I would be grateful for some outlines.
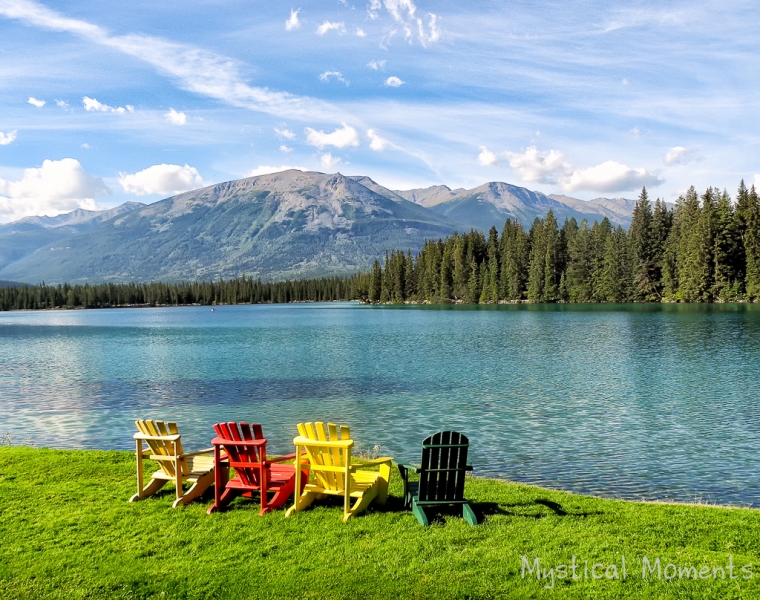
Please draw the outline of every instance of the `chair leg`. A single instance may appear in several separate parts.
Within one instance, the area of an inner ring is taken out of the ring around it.
[[[304,510],[306,508],[316,499],[317,495],[315,492],[305,492],[300,496],[296,498],[294,505],[287,510],[285,516],[289,517],[296,512]]]
[[[167,482],[167,480],[159,479],[151,479],[147,486],[138,493],[134,495],[130,498],[129,502],[135,502],[139,500],[143,499],[154,494],[162,488]]]
[[[217,501],[207,510],[207,514],[210,514],[223,511],[234,499],[240,495],[241,490],[234,488],[226,488],[220,496],[218,501]]]
[[[266,492],[262,490],[262,507],[260,513],[262,515],[276,508],[283,506],[287,500],[294,491],[295,487],[295,477],[290,479],[277,490],[271,500],[266,503]]]
[[[419,505],[412,499],[412,511],[414,515],[417,519],[420,524],[426,527],[429,526],[429,522],[423,508]]]
[[[469,504],[465,503],[463,506],[463,515],[464,520],[472,526],[478,526],[477,518],[474,512]]]
[[[201,496],[214,482],[214,474],[213,471],[205,474],[196,480],[196,481],[190,488],[190,489],[181,496],[176,499],[172,506],[174,508],[180,505],[184,505]]]
[[[385,505],[387,501],[389,482],[391,471],[390,465],[384,464],[379,468],[380,475],[378,479],[378,489],[376,501],[379,505]]]
[[[378,487],[377,485],[372,488],[368,489],[354,504],[347,513],[344,510],[344,516],[343,521],[346,522],[353,516],[366,510],[369,505],[378,495]]]

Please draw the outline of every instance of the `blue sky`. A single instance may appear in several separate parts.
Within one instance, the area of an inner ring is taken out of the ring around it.
[[[741,177],[752,183],[760,172],[757,35],[760,18],[753,2],[472,2],[388,0],[276,3],[246,0],[114,2],[0,0],[0,221],[85,208],[110,207],[128,200],[151,202],[180,191],[290,166],[319,171],[366,175],[395,190],[443,183],[453,187],[472,187],[488,181],[504,181],[549,193],[562,193],[580,198],[636,196],[642,185],[670,202],[692,184],[701,190],[712,185],[734,191]]]

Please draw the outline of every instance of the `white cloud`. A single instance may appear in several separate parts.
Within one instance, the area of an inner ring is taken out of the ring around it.
[[[319,79],[324,82],[329,82],[331,78],[333,78],[343,83],[348,87],[350,82],[344,78],[342,74],[338,71],[327,71],[319,75]]]
[[[367,7],[368,18],[371,20],[374,20],[378,18],[378,11],[382,8],[382,4],[380,0],[370,0],[369,4]]]
[[[668,150],[664,158],[664,162],[668,165],[679,164],[683,164],[694,161],[699,159],[699,156],[696,150],[680,146],[675,146]]]
[[[345,22],[334,22],[324,21],[323,24],[318,27],[316,33],[321,36],[332,30],[336,30],[337,32],[342,34],[345,33]]]
[[[279,136],[287,139],[291,140],[295,139],[296,135],[295,133],[291,131],[286,128],[274,128],[275,133]]]
[[[44,100],[39,100],[33,97],[29,97],[27,101],[30,104],[34,106],[39,108],[43,107],[46,103],[46,101]]]
[[[296,10],[291,9],[290,17],[285,23],[286,30],[289,31],[300,28],[301,24],[299,20],[298,15],[301,9],[300,8]]]
[[[350,146],[359,146],[360,142],[357,131],[352,127],[344,123],[341,128],[337,129],[331,133],[327,133],[309,128],[304,128],[307,135],[306,143],[321,149],[327,146],[333,146],[339,148],[344,148]]]
[[[366,37],[367,34],[366,33],[362,28],[356,28],[356,30],[355,32],[357,37]]]
[[[294,169],[296,170],[307,171],[306,167],[298,166],[291,166],[283,165],[279,167],[270,166],[266,165],[261,165],[253,169],[246,174],[245,177],[253,177],[275,173]]]
[[[654,173],[650,172],[643,168],[636,169],[614,161],[606,161],[598,166],[582,169],[577,169],[561,183],[566,191],[586,190],[598,192],[615,192],[638,189],[644,186],[657,186],[664,182]]]
[[[196,169],[187,165],[183,166],[168,164],[158,164],[133,174],[119,173],[119,181],[125,192],[139,196],[158,194],[168,196],[202,187],[204,183],[200,175]]]
[[[68,106],[69,106],[67,102],[62,100],[55,100],[56,105],[61,108],[68,108]]]
[[[40,168],[27,168],[19,181],[6,181],[0,178],[0,221],[9,221],[32,215],[44,215],[53,216],[81,208],[92,210],[97,209],[95,200],[111,193],[101,178],[94,177],[87,173],[79,162],[71,157],[60,160],[45,160]]]
[[[403,11],[407,12],[409,18],[414,18],[416,9],[415,3],[411,0],[384,0],[385,7],[391,14],[396,21],[403,22],[404,18]]]
[[[402,80],[396,76],[388,77],[384,83],[385,86],[397,88],[406,83],[406,82]]]
[[[318,119],[331,120],[339,118],[342,113],[328,103],[311,98],[248,85],[241,74],[239,63],[227,57],[190,45],[177,43],[160,38],[141,34],[113,35],[106,29],[85,21],[67,17],[32,0],[1,0],[0,5],[0,15],[48,30],[68,32],[97,44],[139,59],[151,65],[159,72],[167,75],[176,81],[182,89],[222,101],[230,105],[271,114],[281,118]]]
[[[339,157],[333,157],[330,153],[326,153],[321,156],[320,161],[323,168],[328,170],[332,169],[343,162]]]
[[[505,154],[513,171],[524,181],[528,182],[551,183],[556,183],[560,177],[568,175],[572,170],[572,166],[565,162],[562,153],[556,150],[551,150],[547,153],[542,153],[534,146],[530,146],[521,153],[507,152]]]
[[[629,85],[629,82],[627,78],[623,78],[622,83],[622,85],[626,86]]]
[[[13,130],[6,134],[7,133],[0,132],[0,146],[8,145],[12,143],[16,139],[17,135],[17,130]]]
[[[176,111],[174,108],[170,108],[170,111],[164,114],[166,121],[172,124],[177,125],[182,125],[186,124],[187,117],[185,113]]]
[[[431,42],[432,44],[440,39],[440,32],[437,27],[437,16],[432,13],[428,13],[428,31],[426,32],[423,19],[416,16],[416,6],[412,0],[384,0],[385,7],[396,22],[403,28],[405,39],[411,43],[413,39],[413,30],[417,29],[420,43],[426,48]],[[369,18],[373,19],[377,18],[380,7],[380,3],[373,0],[368,8],[368,14]]]
[[[656,174],[644,168],[632,168],[615,161],[606,161],[596,166],[583,169],[576,168],[566,161],[558,149],[540,153],[534,145],[518,153],[508,151],[504,153],[513,171],[522,181],[548,184],[559,183],[566,192],[581,190],[600,192],[615,192],[632,190],[645,186],[657,186],[664,182]]]
[[[96,99],[86,96],[82,98],[83,104],[86,111],[107,112],[122,114],[126,112],[134,112],[134,107],[130,105],[126,105],[125,107],[114,107],[101,103]]]
[[[369,68],[376,71],[382,69],[384,69],[384,67],[387,61],[385,59],[381,60],[373,60],[368,63],[367,66]]]
[[[287,153],[292,152],[293,148],[290,147],[284,144],[279,146],[280,151]]]
[[[87,150],[92,149],[92,146],[87,143],[83,143],[80,147]]]
[[[480,146],[481,151],[477,158],[479,164],[486,167],[495,166],[499,163],[497,156],[492,152],[488,150],[485,146]]]
[[[386,148],[388,144],[387,140],[380,137],[374,130],[371,129],[366,132],[368,137],[370,140],[370,150],[381,152]]]

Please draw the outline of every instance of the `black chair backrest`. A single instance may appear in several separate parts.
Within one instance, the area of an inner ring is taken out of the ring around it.
[[[461,433],[450,431],[444,431],[433,434],[423,441],[423,445],[419,489],[419,501],[434,502],[453,502],[464,501],[464,495],[465,477],[469,444],[468,438]]]

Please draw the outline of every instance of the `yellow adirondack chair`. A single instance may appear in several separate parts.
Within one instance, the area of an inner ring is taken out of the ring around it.
[[[309,470],[309,479],[302,494],[296,498],[295,504],[286,513],[286,517],[306,508],[317,498],[327,495],[344,496],[344,522],[366,509],[373,499],[379,504],[385,504],[387,498],[392,458],[388,457],[379,458],[362,464],[352,464],[352,450],[354,443],[350,438],[349,427],[328,424],[327,431],[323,422],[312,423],[298,424],[299,435],[293,439],[296,449],[296,460],[295,467],[296,477],[295,490],[301,489],[301,469]],[[380,465],[379,472],[366,470],[365,467]],[[302,464],[302,451],[306,453],[308,464]],[[351,507],[352,497],[355,501]]]
[[[176,423],[150,420],[134,421],[139,431],[132,437],[136,442],[137,472],[137,493],[130,498],[130,503],[153,495],[169,481],[174,481],[176,488],[176,501],[172,504],[173,508],[185,504],[202,495],[207,488],[214,483],[214,464],[213,447],[192,453],[184,453]],[[143,458],[159,462],[160,468],[152,476],[147,486],[143,487]],[[182,491],[185,481],[193,484],[187,492]],[[147,443],[148,448],[143,450],[143,442]],[[208,457],[202,455],[211,453]]]

